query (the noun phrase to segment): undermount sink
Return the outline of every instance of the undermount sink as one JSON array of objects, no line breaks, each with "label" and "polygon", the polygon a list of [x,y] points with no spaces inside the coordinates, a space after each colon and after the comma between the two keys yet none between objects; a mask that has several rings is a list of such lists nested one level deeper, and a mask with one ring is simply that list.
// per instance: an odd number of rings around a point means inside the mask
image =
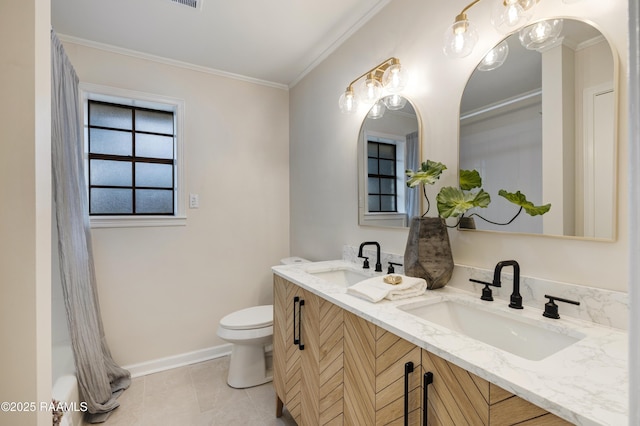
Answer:
[{"label": "undermount sink", "polygon": [[370,278],[370,276],[364,273],[345,267],[343,268],[320,269],[314,270],[307,270],[306,272],[312,275],[330,282],[337,285],[347,287],[351,286],[363,280]]},{"label": "undermount sink", "polygon": [[535,319],[523,318],[491,308],[452,298],[441,298],[436,300],[424,301],[397,306],[402,310],[417,317],[446,328],[528,360],[539,361],[579,341],[586,336],[576,332],[565,334],[534,324]]}]

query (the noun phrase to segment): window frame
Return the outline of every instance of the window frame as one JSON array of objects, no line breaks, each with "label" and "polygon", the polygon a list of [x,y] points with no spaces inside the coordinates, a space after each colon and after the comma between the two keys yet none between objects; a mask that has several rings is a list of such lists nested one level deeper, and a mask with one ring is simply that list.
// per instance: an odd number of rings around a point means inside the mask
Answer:
[{"label": "window frame", "polygon": [[[375,140],[369,137],[366,142],[367,144],[367,164],[368,166],[370,160],[375,159],[377,162],[377,172],[373,173],[367,166],[367,212],[374,213],[394,214],[398,213],[398,198],[397,169],[398,164],[397,157],[398,155],[397,144],[384,141]],[[382,210],[382,197],[393,197],[393,202],[394,210]],[[391,162],[393,170],[393,174],[384,174],[381,170],[381,161],[386,161]],[[393,158],[382,158],[380,152],[382,146],[392,147],[393,153]],[[392,192],[388,193],[383,192],[382,180],[390,180],[392,183]],[[378,192],[373,192],[369,185],[371,179],[377,180]],[[378,204],[378,210],[371,210],[371,196],[375,196]],[[369,148],[371,144],[375,144],[377,148],[377,154],[374,158],[370,155]]]},{"label": "window frame", "polygon": [[130,214],[126,215],[90,215],[89,219],[91,228],[130,227],[166,226],[186,226],[186,205],[187,196],[184,184],[184,144],[183,140],[184,106],[184,101],[180,99],[124,89],[85,83],[80,83],[80,90],[83,124],[82,138],[83,136],[85,187],[87,196],[89,200],[89,166],[88,137],[88,100],[118,104],[133,107],[173,112],[175,119],[174,163],[174,215],[155,214],[145,215]]},{"label": "window frame", "polygon": [[[363,201],[363,221],[388,220],[406,220],[405,202],[406,192],[404,170],[405,172],[406,140],[405,136],[383,133],[375,131],[366,131],[364,135],[362,146],[364,158],[363,173],[364,192],[365,198]],[[372,212],[368,210],[368,202],[367,197],[369,192],[368,187],[368,177],[369,173],[368,166],[368,142],[371,141],[396,145],[396,201],[397,212]]]}]

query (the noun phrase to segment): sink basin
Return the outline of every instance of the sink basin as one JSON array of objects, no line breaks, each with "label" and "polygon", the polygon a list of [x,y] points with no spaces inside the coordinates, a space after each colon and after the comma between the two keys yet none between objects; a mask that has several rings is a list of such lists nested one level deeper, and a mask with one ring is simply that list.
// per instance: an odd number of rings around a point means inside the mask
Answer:
[{"label": "sink basin", "polygon": [[307,270],[306,272],[312,275],[330,282],[338,286],[349,287],[363,280],[370,278],[370,276],[364,273],[345,267],[345,268],[320,269],[318,270]]},{"label": "sink basin", "polygon": [[443,298],[435,300],[418,302],[399,306],[398,308],[417,317],[480,341],[520,357],[534,361],[539,361],[575,343],[586,336],[579,333],[564,334],[535,324],[535,320],[530,318],[523,318],[515,315],[461,300]]}]

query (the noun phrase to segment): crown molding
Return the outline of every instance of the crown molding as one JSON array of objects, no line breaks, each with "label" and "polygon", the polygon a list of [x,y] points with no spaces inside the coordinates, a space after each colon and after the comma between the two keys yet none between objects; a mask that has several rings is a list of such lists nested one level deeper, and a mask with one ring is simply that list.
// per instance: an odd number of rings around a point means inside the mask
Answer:
[{"label": "crown molding", "polygon": [[254,78],[206,67],[196,65],[185,62],[149,54],[98,42],[80,38],[63,34],[57,34],[59,39],[64,43],[70,43],[121,55],[147,60],[163,64],[190,70],[251,83],[287,91],[289,90],[289,86],[282,84]]}]

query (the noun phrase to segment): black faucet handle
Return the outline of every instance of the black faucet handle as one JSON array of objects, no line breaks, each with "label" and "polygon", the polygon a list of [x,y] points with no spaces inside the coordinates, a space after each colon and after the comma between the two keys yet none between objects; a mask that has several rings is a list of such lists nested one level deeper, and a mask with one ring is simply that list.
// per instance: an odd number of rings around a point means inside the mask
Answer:
[{"label": "black faucet handle", "polygon": [[370,267],[369,262],[369,258],[364,256],[358,256],[359,258],[363,258],[364,260],[363,265],[363,269],[369,269]]},{"label": "black faucet handle", "polygon": [[501,283],[499,282],[487,282],[471,278],[470,277],[469,281],[485,285],[486,286],[482,289],[482,293],[481,300],[489,301],[493,301],[492,292],[491,288],[488,286],[501,287]]},{"label": "black faucet handle", "polygon": [[394,266],[404,266],[400,263],[388,262],[389,266],[388,267],[387,273],[390,274],[395,272]]},{"label": "black faucet handle", "polygon": [[558,301],[575,305],[580,305],[580,302],[558,297],[548,295],[543,295],[550,300],[545,304],[545,310],[543,316],[554,319],[559,319],[560,317],[558,311],[558,307],[555,303],[555,301]]}]

